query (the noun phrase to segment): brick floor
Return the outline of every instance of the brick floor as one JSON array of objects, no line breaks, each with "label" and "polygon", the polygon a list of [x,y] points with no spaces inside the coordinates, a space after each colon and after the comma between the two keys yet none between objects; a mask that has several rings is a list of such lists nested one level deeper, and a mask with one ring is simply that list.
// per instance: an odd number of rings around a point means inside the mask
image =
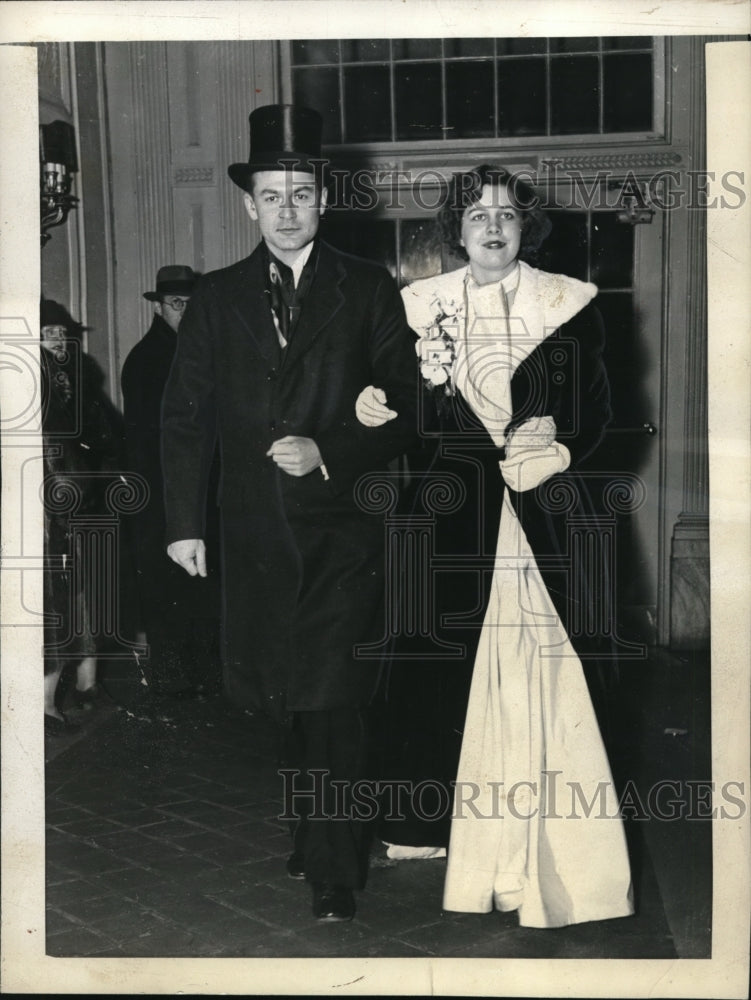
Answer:
[{"label": "brick floor", "polygon": [[638,913],[634,917],[547,931],[517,927],[515,914],[454,914],[440,911],[445,860],[390,862],[381,843],[374,843],[367,889],[357,894],[358,916],[351,924],[319,924],[311,915],[309,886],[288,878],[283,864],[291,846],[285,824],[276,818],[281,811],[273,731],[262,717],[230,710],[220,698],[204,703],[184,703],[160,718],[112,707],[97,710],[84,732],[65,745],[50,740],[47,757],[47,953],[68,956],[249,956],[315,956],[614,957],[657,958],[677,955],[645,839],[635,834]]}]

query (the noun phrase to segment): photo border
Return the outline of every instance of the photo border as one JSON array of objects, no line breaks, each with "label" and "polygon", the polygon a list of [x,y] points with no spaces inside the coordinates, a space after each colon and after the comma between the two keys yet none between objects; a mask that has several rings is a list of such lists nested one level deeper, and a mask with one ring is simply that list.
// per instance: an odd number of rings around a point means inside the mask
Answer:
[{"label": "photo border", "polygon": [[[708,960],[362,958],[282,959],[122,959],[45,957],[44,880],[44,763],[40,626],[2,628],[2,808],[3,882],[2,985],[5,992],[312,994],[735,997],[747,996],[749,919],[749,817],[714,822],[713,953]],[[59,2],[5,2],[0,25],[0,85],[3,98],[0,155],[0,351],[10,342],[37,343],[40,272],[38,183],[36,173],[17,166],[36,162],[38,146],[36,56],[30,42],[156,39],[324,37],[634,34],[747,35],[750,7],[727,0],[664,2],[650,11],[634,4],[535,0],[485,4],[414,0],[282,0],[258,0],[239,2]],[[751,204],[708,215],[710,533],[712,602],[712,777],[718,787],[726,780],[749,781],[749,512],[749,297]],[[708,47],[707,170],[742,169],[751,177],[749,110],[749,42],[719,42]],[[22,449],[3,441],[2,550],[14,552],[14,532],[19,531],[17,480]],[[28,382],[8,364],[0,365],[4,418],[29,404]],[[19,572],[0,573],[0,608],[20,607]],[[40,558],[41,510],[22,511],[23,530],[32,539],[38,530],[38,549],[24,547],[24,558]],[[24,596],[32,607],[41,605],[41,571],[24,575]]]}]

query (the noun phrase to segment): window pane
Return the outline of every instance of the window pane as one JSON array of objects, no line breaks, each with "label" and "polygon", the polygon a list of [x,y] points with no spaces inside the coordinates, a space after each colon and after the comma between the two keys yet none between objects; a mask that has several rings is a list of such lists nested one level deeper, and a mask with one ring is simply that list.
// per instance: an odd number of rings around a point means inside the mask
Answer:
[{"label": "window pane", "polygon": [[395,68],[395,100],[397,124],[397,139],[434,139],[443,137],[442,123],[441,68],[439,63],[398,64]]},{"label": "window pane", "polygon": [[324,117],[324,143],[461,140],[474,138],[611,134],[654,131],[654,38],[647,36],[612,36],[601,38],[587,36],[564,38],[493,38],[296,40],[290,42],[292,100],[317,107]]},{"label": "window pane", "polygon": [[592,51],[598,51],[598,37],[567,37],[550,39],[550,52],[555,53]]},{"label": "window pane", "polygon": [[544,54],[547,52],[547,39],[543,38],[496,38],[497,50],[498,55],[511,55]]},{"label": "window pane", "polygon": [[602,37],[602,50],[646,49],[651,49],[653,46],[653,40],[651,36],[614,36],[612,37]]},{"label": "window pane", "polygon": [[605,132],[649,131],[653,128],[652,115],[653,108],[652,79],[652,57],[648,54],[610,54],[603,57],[603,127]]},{"label": "window pane", "polygon": [[615,212],[596,212],[592,214],[591,233],[591,278],[600,288],[630,288],[632,283],[633,237],[634,231],[631,225],[617,222]]},{"label": "window pane", "polygon": [[543,243],[537,254],[539,265],[543,270],[555,273],[562,273],[581,280],[588,280],[587,267],[587,229],[585,213],[554,209],[548,212],[552,225],[551,233]]},{"label": "window pane", "polygon": [[574,133],[595,133],[599,132],[598,99],[598,61],[597,57],[583,56],[568,58],[559,58],[551,61],[551,129],[553,134]]},{"label": "window pane", "polygon": [[440,58],[441,54],[441,39],[397,39],[393,40],[393,55],[394,59],[407,59]]},{"label": "window pane", "polygon": [[388,66],[373,65],[346,67],[344,71],[345,142],[372,141],[387,141],[391,139],[390,84]]},{"label": "window pane", "polygon": [[338,70],[334,68],[325,69],[293,69],[293,101],[316,109],[324,119],[322,141],[324,145],[342,142],[339,113],[340,99]]},{"label": "window pane", "polygon": [[334,212],[324,215],[320,228],[322,238],[340,250],[373,260],[386,266],[394,277],[396,277],[396,222],[387,220],[378,220],[364,216],[362,212]]},{"label": "window pane", "polygon": [[546,131],[546,67],[545,60],[541,58],[531,58],[505,61],[501,60],[498,64],[498,113],[499,125],[498,132],[500,136],[523,135],[544,135]]},{"label": "window pane", "polygon": [[305,64],[338,63],[339,59],[339,40],[323,39],[316,40],[292,41],[291,53],[293,65]]},{"label": "window pane", "polygon": [[363,39],[352,39],[350,40],[341,40],[341,57],[343,62],[375,61],[384,61],[389,59],[389,51],[390,43],[389,39],[377,39],[373,40]]},{"label": "window pane", "polygon": [[[609,381],[613,418],[603,443],[588,461],[586,466],[614,472],[625,469],[640,470],[650,458],[657,443],[651,435],[616,433],[616,429],[637,427],[654,415],[654,405],[645,390],[648,379],[651,351],[646,331],[629,293],[604,292],[597,296],[595,303],[602,316],[605,330],[605,345],[603,358]],[[615,566],[619,596],[625,601],[628,595],[636,604],[635,592],[641,585],[638,573],[634,573],[634,562],[630,559],[616,559]],[[618,517],[617,552],[627,552],[629,544],[638,557],[643,542],[632,533],[633,519],[629,517]]]},{"label": "window pane", "polygon": [[401,273],[399,277],[400,286],[418,279],[441,273],[441,241],[438,223],[434,218],[429,220],[405,220],[400,223],[400,247]]},{"label": "window pane", "polygon": [[447,122],[449,128],[446,133],[447,138],[494,136],[493,80],[493,65],[490,61],[472,62],[447,63],[446,68]]},{"label": "window pane", "polygon": [[[605,342],[604,359],[610,382],[611,402],[614,416],[612,427],[634,427],[634,416],[650,413],[648,406],[640,407],[638,399],[638,387],[644,384],[644,371],[643,350],[639,349],[638,328],[634,321],[633,308],[630,293],[607,293],[597,296],[595,303],[602,316],[605,330]],[[623,436],[626,446],[632,449],[637,442],[636,436]],[[609,446],[618,446],[622,435],[615,435],[607,440]]]},{"label": "window pane", "polygon": [[444,54],[446,58],[453,57],[493,56],[494,52],[494,40],[491,38],[455,38],[444,40]]}]

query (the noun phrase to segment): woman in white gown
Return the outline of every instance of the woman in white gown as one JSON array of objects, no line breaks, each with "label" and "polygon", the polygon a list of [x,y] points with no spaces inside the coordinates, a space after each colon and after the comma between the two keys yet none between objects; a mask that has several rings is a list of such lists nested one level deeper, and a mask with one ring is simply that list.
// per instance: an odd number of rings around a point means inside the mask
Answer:
[{"label": "woman in white gown", "polygon": [[[575,544],[583,525],[597,529],[579,465],[599,443],[610,417],[609,390],[602,362],[603,333],[592,284],[535,269],[517,258],[531,227],[539,229],[541,213],[529,188],[502,168],[483,165],[454,178],[440,221],[445,240],[469,259],[467,267],[413,283],[402,292],[409,323],[417,334],[420,369],[428,387],[443,397],[443,404],[468,406],[497,446],[504,494],[483,501],[502,505],[492,581],[476,654],[455,791],[443,905],[448,911],[479,912],[517,910],[521,926],[548,927],[625,916],[633,912],[630,870],[616,792],[583,671],[581,659],[608,653],[588,636],[587,616],[596,606],[603,580],[587,580],[581,569],[586,560]],[[360,421],[375,427],[389,417],[388,402],[378,387],[368,387],[357,401]]]}]

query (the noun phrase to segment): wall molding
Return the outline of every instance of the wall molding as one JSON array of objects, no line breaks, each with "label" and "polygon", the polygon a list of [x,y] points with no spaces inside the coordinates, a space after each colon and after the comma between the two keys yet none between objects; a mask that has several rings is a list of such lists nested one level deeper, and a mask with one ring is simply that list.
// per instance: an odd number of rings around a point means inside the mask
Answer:
[{"label": "wall molding", "polygon": [[[682,411],[679,424],[677,411],[674,425],[682,440],[681,509],[672,525],[668,606],[669,646],[678,649],[707,648],[710,638],[709,487],[708,439],[706,232],[706,212],[688,212],[682,237],[685,241],[680,253],[672,255],[672,261],[682,258],[685,276],[684,331],[681,364],[682,378],[673,384],[668,365],[663,374],[666,395],[673,393],[680,402]],[[691,72],[684,97],[688,124],[688,156],[693,170],[705,168],[705,117],[706,113],[705,38],[686,39]],[[678,468],[670,479],[676,482]]]},{"label": "wall molding", "polygon": [[456,171],[468,168],[481,161],[500,162],[511,168],[528,170],[542,182],[549,177],[565,181],[567,172],[577,172],[591,180],[603,171],[619,176],[633,174],[640,178],[648,178],[656,171],[669,169],[680,170],[686,167],[685,151],[681,149],[659,149],[635,151],[634,146],[625,144],[620,148],[603,152],[582,153],[573,148],[569,150],[560,147],[542,150],[538,146],[529,148],[505,146],[498,140],[471,148],[447,149],[443,152],[406,150],[402,153],[392,148],[382,152],[373,147],[354,150],[337,147],[325,148],[323,153],[334,167],[350,168],[365,165],[383,175],[399,172],[415,175],[428,171],[449,177]]},{"label": "wall molding", "polygon": [[[684,437],[687,446],[683,485],[684,513],[707,515],[709,507],[708,484],[708,425],[707,349],[706,212],[690,212],[688,222],[688,278],[687,297],[689,308],[687,337],[685,347],[685,366],[687,389],[685,412]],[[693,58],[691,63],[696,67],[690,94],[690,112],[691,130],[690,149],[695,169],[706,169],[705,154],[706,134],[704,110],[706,81],[704,47],[692,39]]]},{"label": "wall molding", "polygon": [[[157,268],[173,260],[174,226],[169,167],[171,160],[165,42],[130,43],[131,98],[134,114],[134,137],[137,199],[135,208],[137,231],[139,235],[139,292],[153,287]],[[141,326],[148,328],[152,307],[147,303],[141,302]]]},{"label": "wall molding", "polygon": [[670,648],[680,650],[708,648],[710,640],[710,617],[711,605],[710,580],[709,515],[681,514],[674,528],[671,551],[670,626]]},{"label": "wall molding", "polygon": [[207,186],[215,186],[214,166],[209,165],[207,166],[182,167],[174,170],[173,175],[173,182],[175,186],[190,186],[194,185]]},{"label": "wall molding", "polygon": [[247,216],[242,203],[242,192],[227,177],[226,170],[231,162],[247,162],[249,153],[249,134],[248,115],[255,107],[275,102],[279,99],[278,66],[278,43],[257,41],[252,43],[223,42],[217,43],[216,60],[218,133],[220,137],[220,144],[217,154],[218,169],[223,181],[218,184],[222,229],[221,259],[216,266],[225,266],[247,256],[258,241],[260,235],[256,225]]},{"label": "wall molding", "polygon": [[629,172],[647,168],[671,167],[680,165],[683,161],[682,154],[674,150],[664,152],[647,152],[643,153],[623,152],[577,156],[547,157],[548,162],[554,161],[564,170],[581,170],[590,171],[605,170]]}]

